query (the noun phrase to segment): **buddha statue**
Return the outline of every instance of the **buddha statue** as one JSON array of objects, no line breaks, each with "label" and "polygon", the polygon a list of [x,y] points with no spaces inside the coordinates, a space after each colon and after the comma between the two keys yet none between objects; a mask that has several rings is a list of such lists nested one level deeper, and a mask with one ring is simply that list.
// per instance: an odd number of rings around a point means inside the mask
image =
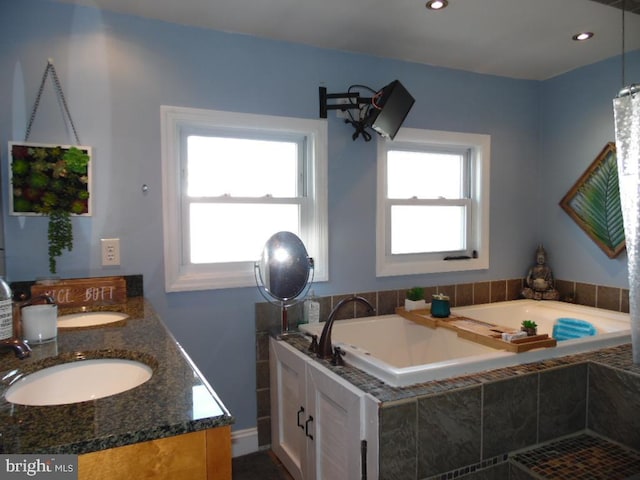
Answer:
[{"label": "buddha statue", "polygon": [[542,245],[539,245],[536,251],[536,264],[530,268],[526,278],[526,286],[521,293],[524,298],[540,300],[558,300],[560,296],[558,291],[555,289],[552,271],[546,262],[546,253]]}]

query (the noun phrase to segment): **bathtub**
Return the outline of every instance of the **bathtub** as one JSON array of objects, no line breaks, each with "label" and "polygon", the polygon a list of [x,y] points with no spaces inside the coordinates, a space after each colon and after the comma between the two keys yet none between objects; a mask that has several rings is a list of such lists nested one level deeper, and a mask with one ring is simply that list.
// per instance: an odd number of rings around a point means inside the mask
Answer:
[{"label": "bathtub", "polygon": [[[434,329],[417,324],[398,315],[388,315],[348,320],[336,321],[333,326],[332,336],[333,344],[339,346],[345,353],[344,360],[346,364],[360,369],[392,386],[405,386],[493,369],[538,361],[631,342],[629,314],[553,301],[517,300],[455,308],[451,309],[453,315],[462,316],[518,330],[522,320],[534,320],[538,326],[538,334],[551,334],[556,318],[569,317],[588,321],[596,327],[598,335],[558,342],[557,347],[537,349],[522,353],[515,353],[498,350],[458,337],[455,331],[440,327]],[[320,336],[324,323],[299,325],[299,329],[303,332]]]}]

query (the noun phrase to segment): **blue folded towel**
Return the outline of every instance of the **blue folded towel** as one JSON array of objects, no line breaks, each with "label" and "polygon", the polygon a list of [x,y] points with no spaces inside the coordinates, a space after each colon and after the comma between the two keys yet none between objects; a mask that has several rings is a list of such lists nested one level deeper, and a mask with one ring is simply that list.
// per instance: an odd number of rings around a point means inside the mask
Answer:
[{"label": "blue folded towel", "polygon": [[595,327],[590,323],[583,320],[572,318],[558,318],[554,324],[552,336],[558,341],[560,341],[596,335],[597,331]]}]

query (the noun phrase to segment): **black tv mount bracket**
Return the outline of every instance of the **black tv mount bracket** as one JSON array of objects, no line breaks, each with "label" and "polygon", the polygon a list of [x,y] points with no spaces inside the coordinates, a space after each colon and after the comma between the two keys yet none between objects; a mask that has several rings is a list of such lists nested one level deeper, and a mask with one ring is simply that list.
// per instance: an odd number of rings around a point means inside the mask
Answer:
[{"label": "black tv mount bracket", "polygon": [[[367,105],[373,103],[371,98],[361,98],[358,93],[338,93],[328,94],[326,87],[319,87],[319,108],[320,118],[327,118],[327,110],[340,110],[344,111],[349,110],[359,110],[361,105]],[[350,101],[346,103],[328,105],[327,100],[346,99]]]},{"label": "black tv mount bracket", "polygon": [[[325,87],[319,87],[319,96],[320,118],[327,118],[327,110],[339,110],[343,111],[352,110],[360,110],[362,105],[372,105],[372,98],[366,98],[360,97],[358,93],[340,93],[328,94]],[[362,119],[360,113],[357,119],[345,119],[344,121],[354,127],[355,131],[352,136],[352,140],[356,140],[361,135],[366,142],[370,141],[372,137],[370,133],[366,131],[368,127]],[[326,103],[330,99],[346,99],[350,102],[329,105]]]}]

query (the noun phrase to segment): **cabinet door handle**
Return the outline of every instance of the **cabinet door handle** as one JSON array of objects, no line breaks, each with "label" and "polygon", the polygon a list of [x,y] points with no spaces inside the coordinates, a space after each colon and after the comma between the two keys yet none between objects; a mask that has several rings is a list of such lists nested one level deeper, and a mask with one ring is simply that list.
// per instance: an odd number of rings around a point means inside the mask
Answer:
[{"label": "cabinet door handle", "polygon": [[297,413],[297,426],[302,429],[306,428],[300,423],[300,415],[305,412],[304,407],[301,406],[299,411]]},{"label": "cabinet door handle", "polygon": [[367,440],[361,440],[361,480],[367,480]]},{"label": "cabinet door handle", "polygon": [[313,435],[310,434],[308,430],[309,423],[314,421],[313,416],[309,416],[305,423],[305,435],[311,439],[312,441],[313,439]]}]

